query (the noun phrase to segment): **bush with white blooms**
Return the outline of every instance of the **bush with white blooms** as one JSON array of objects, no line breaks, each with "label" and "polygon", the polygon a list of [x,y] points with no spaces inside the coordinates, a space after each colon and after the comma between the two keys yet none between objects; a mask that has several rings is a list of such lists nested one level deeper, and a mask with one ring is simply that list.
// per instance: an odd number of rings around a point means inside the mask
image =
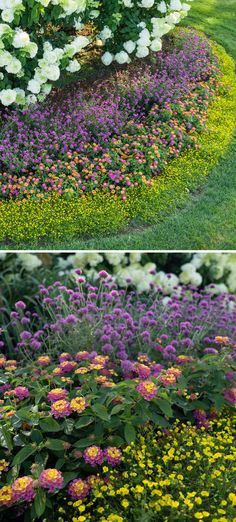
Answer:
[{"label": "bush with white blooms", "polygon": [[[79,61],[79,53],[95,39],[103,48],[101,58],[103,64],[108,66],[114,61],[120,64],[128,63],[135,57],[142,58],[147,56],[151,50],[155,52],[160,50],[162,45],[162,36],[170,31],[188,12],[191,0],[182,1],[178,0],[105,0],[101,1],[97,0],[0,0],[0,101],[5,107],[14,104],[24,106],[43,100],[51,90],[53,82],[58,80],[63,69],[71,73],[79,71],[81,65]],[[92,28],[87,37],[81,34],[85,25]]]}]

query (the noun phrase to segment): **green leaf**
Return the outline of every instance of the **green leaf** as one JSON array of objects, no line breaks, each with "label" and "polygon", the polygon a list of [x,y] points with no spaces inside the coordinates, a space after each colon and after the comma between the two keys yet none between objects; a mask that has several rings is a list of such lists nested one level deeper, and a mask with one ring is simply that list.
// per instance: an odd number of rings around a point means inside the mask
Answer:
[{"label": "green leaf", "polygon": [[118,404],[116,405],[112,408],[110,416],[111,415],[113,415],[119,413],[119,412],[124,410],[125,406],[124,404]]},{"label": "green leaf", "polygon": [[94,441],[92,443],[91,440],[88,438],[84,438],[82,439],[81,439],[74,443],[74,447],[79,449],[84,448],[91,445]]},{"label": "green leaf", "polygon": [[25,420],[31,420],[33,416],[32,412],[30,411],[28,407],[26,408],[21,408],[21,409],[17,411],[17,415],[20,419]]},{"label": "green leaf", "polygon": [[32,444],[28,445],[23,448],[17,453],[12,462],[12,466],[19,465],[31,455],[35,453],[37,449],[37,448],[33,446],[31,445]]},{"label": "green leaf", "polygon": [[4,442],[6,447],[11,451],[13,448],[12,439],[11,435],[6,426],[2,426],[0,430],[0,433]]},{"label": "green leaf", "polygon": [[69,435],[73,432],[75,423],[74,420],[70,419],[65,419],[63,426],[63,427],[65,434]]},{"label": "green leaf", "polygon": [[78,471],[74,471],[76,472],[63,472],[64,484],[64,488],[72,479],[73,481],[73,479],[78,477]]},{"label": "green leaf", "polygon": [[32,441],[38,443],[38,444],[43,441],[43,437],[41,431],[37,429],[33,429],[31,433],[31,437]]},{"label": "green leaf", "polygon": [[128,444],[130,444],[135,441],[136,437],[136,431],[134,427],[130,424],[126,424],[124,429],[124,433],[125,439]]},{"label": "green leaf", "polygon": [[173,411],[172,410],[171,405],[168,401],[164,399],[158,398],[159,399],[155,399],[155,402],[163,413],[167,416],[170,417],[173,415]]},{"label": "green leaf", "polygon": [[111,436],[110,438],[109,436],[109,441],[110,445],[112,445],[118,447],[122,446],[124,443],[124,439],[119,436]]},{"label": "green leaf", "polygon": [[223,396],[219,394],[220,395],[215,395],[211,398],[213,398],[213,402],[217,410],[220,410],[222,407],[224,403],[224,398]]},{"label": "green leaf", "polygon": [[54,419],[51,417],[47,417],[40,420],[39,424],[41,428],[44,432],[57,432],[61,430],[62,429],[58,422]]},{"label": "green leaf", "polygon": [[64,446],[65,441],[64,441],[60,439],[56,439],[50,438],[52,439],[47,439],[46,443],[46,447],[49,449],[57,451],[61,451],[65,449]]},{"label": "green leaf", "polygon": [[46,492],[42,489],[38,489],[37,493],[34,500],[34,508],[38,519],[39,518],[43,515],[46,505]]},{"label": "green leaf", "polygon": [[92,408],[92,411],[100,418],[105,421],[109,421],[110,420],[110,416],[108,414],[107,409],[104,405],[97,403],[99,404],[95,404]]},{"label": "green leaf", "polygon": [[93,422],[94,420],[94,418],[93,417],[85,416],[83,417],[82,417],[76,422],[75,427],[75,428],[79,429],[77,428],[82,428],[87,426]]},{"label": "green leaf", "polygon": [[151,421],[160,426],[164,428],[169,426],[169,424],[167,420],[163,417],[162,416],[157,414],[153,412],[152,414],[151,412]]}]

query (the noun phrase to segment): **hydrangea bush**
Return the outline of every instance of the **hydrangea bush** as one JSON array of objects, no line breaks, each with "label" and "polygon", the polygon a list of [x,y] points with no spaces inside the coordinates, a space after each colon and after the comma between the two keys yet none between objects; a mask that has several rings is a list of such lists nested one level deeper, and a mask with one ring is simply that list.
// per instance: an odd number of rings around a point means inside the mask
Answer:
[{"label": "hydrangea bush", "polygon": [[232,253],[216,253],[174,254],[138,252],[126,252],[75,252],[68,255],[67,253],[49,254],[40,253],[36,254],[26,253],[10,254],[2,252],[0,256],[0,276],[1,306],[5,305],[8,309],[18,300],[23,297],[30,298],[35,296],[38,283],[43,281],[49,284],[59,276],[63,282],[73,285],[75,277],[75,268],[81,268],[85,274],[94,284],[98,283],[100,270],[107,270],[119,287],[130,290],[135,289],[138,293],[149,292],[153,285],[158,285],[165,295],[171,295],[176,287],[186,284],[190,284],[196,287],[208,287],[213,294],[224,292],[236,293],[236,255]]},{"label": "hydrangea bush", "polygon": [[154,0],[125,0],[113,2],[90,0],[0,0],[0,100],[3,105],[8,106],[14,104],[23,105],[42,100],[50,92],[52,85],[59,78],[62,68],[72,73],[80,70],[80,64],[75,57],[92,41],[93,35],[87,37],[81,34],[71,35],[70,27],[80,33],[84,26],[89,22],[93,24],[96,34],[104,45],[102,60],[105,65],[110,65],[114,60],[120,64],[129,63],[133,57],[141,58],[148,55],[150,50],[158,52],[161,48],[161,38],[173,28],[189,10],[191,1],[169,0],[158,2]]}]

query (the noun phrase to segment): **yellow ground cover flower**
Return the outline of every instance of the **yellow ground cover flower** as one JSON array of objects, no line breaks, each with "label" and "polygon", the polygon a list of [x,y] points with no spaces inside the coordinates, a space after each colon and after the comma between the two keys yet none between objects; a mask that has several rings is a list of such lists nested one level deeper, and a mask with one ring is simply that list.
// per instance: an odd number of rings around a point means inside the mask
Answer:
[{"label": "yellow ground cover flower", "polygon": [[[122,521],[135,522],[142,516],[143,520],[163,522],[170,520],[174,522],[188,522],[192,520],[209,520],[209,522],[232,522],[234,518],[236,499],[234,491],[235,483],[235,474],[236,448],[233,442],[236,436],[236,414],[229,410],[224,412],[220,418],[211,420],[209,430],[200,430],[188,423],[181,424],[177,422],[168,430],[168,434],[149,425],[144,426],[142,434],[137,436],[136,442],[123,450],[122,471],[113,468],[112,474],[108,471],[102,471],[99,478],[106,477],[106,484],[101,480],[90,492],[90,496],[78,504],[68,505],[67,518],[56,522],[73,522],[72,518],[82,516],[78,508],[82,505],[86,507],[83,516],[87,516],[86,522],[90,520],[94,522],[118,522]],[[172,459],[164,463],[162,458],[170,453],[171,448],[176,448]],[[192,442],[186,459],[186,445],[188,441]],[[153,474],[151,479],[147,474],[151,462]],[[211,463],[211,458],[217,454],[217,459]],[[139,466],[141,458],[144,469]],[[216,463],[220,465],[221,469],[215,468]],[[200,457],[196,459],[196,452]]]}]

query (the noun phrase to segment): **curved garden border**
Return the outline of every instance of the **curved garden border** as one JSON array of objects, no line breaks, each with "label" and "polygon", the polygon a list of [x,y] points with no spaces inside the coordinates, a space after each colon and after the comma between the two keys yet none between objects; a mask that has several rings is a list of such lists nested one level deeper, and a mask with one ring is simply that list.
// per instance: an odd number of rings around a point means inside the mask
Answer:
[{"label": "curved garden border", "polygon": [[127,200],[124,202],[111,195],[99,194],[95,196],[73,197],[69,200],[55,194],[38,204],[35,200],[0,202],[0,240],[10,239],[15,240],[34,240],[48,236],[59,238],[76,235],[85,236],[113,232],[123,229],[134,219],[148,223],[159,222],[162,216],[185,204],[189,193],[202,185],[210,171],[218,162],[221,156],[226,153],[232,138],[236,121],[236,79],[234,61],[226,52],[222,46],[212,42],[212,47],[218,58],[223,75],[221,92],[212,103],[208,112],[207,129],[199,135],[200,151],[191,150],[184,152],[180,157],[172,161],[163,172],[161,176],[154,180],[152,187],[138,187],[127,193]]}]

